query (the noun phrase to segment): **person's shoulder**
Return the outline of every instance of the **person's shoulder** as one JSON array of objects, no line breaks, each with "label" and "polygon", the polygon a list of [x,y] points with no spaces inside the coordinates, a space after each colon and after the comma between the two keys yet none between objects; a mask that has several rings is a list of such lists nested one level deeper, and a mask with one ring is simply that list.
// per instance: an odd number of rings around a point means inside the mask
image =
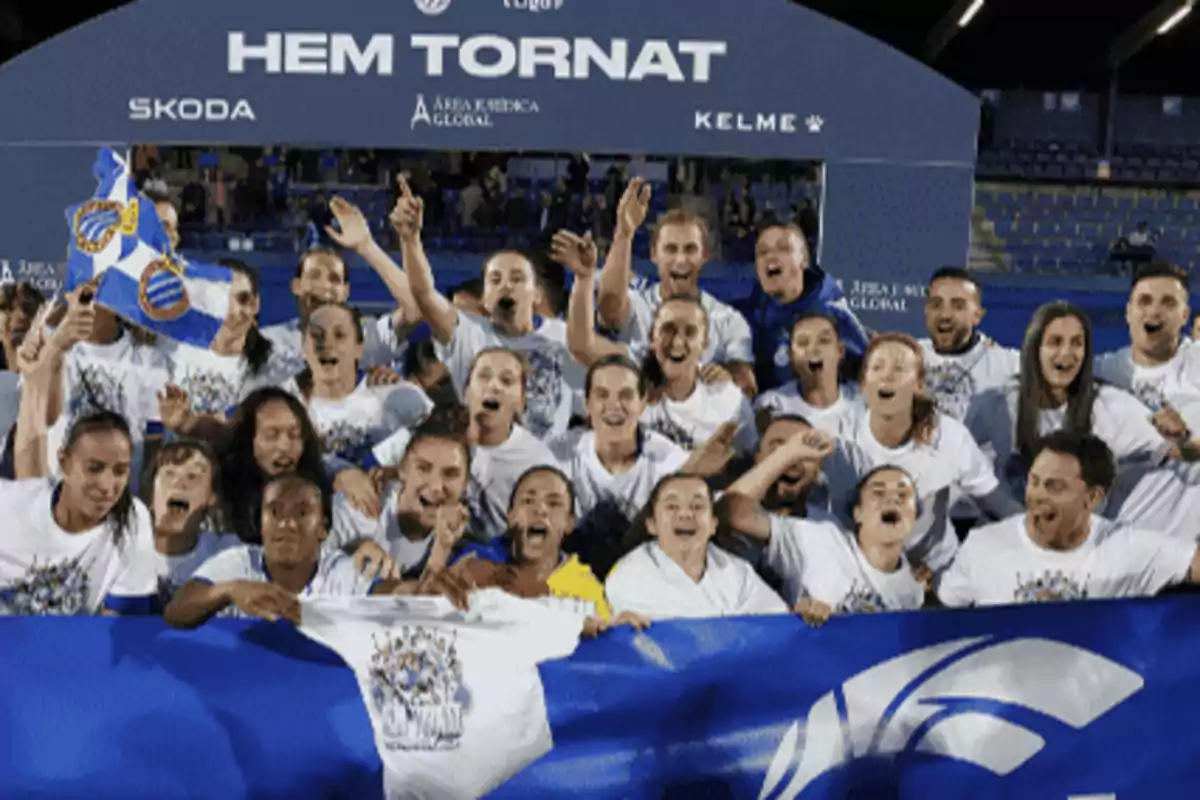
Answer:
[{"label": "person's shoulder", "polygon": [[1008,548],[1022,536],[1026,536],[1025,529],[1026,511],[976,527],[971,529],[963,543],[959,553],[974,554],[980,552],[991,552]]},{"label": "person's shoulder", "polygon": [[665,436],[655,431],[643,429],[643,440],[642,453],[644,457],[651,461],[661,462],[676,458],[682,455],[686,457],[686,451],[673,441]]},{"label": "person's shoulder", "polygon": [[653,542],[647,542],[640,545],[620,558],[610,571],[604,582],[607,587],[625,585],[632,586],[643,586],[647,584],[645,575],[654,571],[654,565],[650,553]]},{"label": "person's shoulder", "polygon": [[1097,405],[1101,406],[1107,411],[1119,417],[1126,414],[1140,414],[1144,416],[1148,415],[1149,411],[1139,398],[1128,391],[1117,386],[1105,383],[1097,383],[1096,388],[1096,399]]},{"label": "person's shoulder", "polygon": [[938,441],[940,446],[953,448],[957,447],[968,441],[974,441],[973,437],[966,425],[958,419],[938,411],[935,416]]},{"label": "person's shoulder", "polygon": [[13,480],[0,479],[0,500],[12,510],[24,511],[33,509],[42,504],[48,505],[56,484],[54,479],[47,477],[33,477]]}]

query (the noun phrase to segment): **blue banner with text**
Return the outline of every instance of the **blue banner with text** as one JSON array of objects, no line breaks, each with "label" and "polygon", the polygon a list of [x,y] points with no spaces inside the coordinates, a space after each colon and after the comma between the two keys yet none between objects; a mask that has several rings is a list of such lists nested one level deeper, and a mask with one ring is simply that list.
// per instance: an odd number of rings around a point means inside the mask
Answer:
[{"label": "blue banner with text", "polygon": [[[1200,702],[1194,699],[1200,660],[1200,604],[1191,597],[1149,601],[1095,602],[964,612],[927,612],[839,618],[817,631],[790,617],[657,624],[641,635],[621,630],[582,645],[573,657],[541,668],[556,748],[495,793],[496,798],[578,797],[625,798],[1021,798],[1027,800],[1190,797],[1200,775],[1200,744],[1190,735]],[[0,619],[0,751],[10,755],[0,775],[0,796],[73,798],[276,797],[379,797],[381,766],[353,674],[335,656],[284,625],[216,623],[192,633],[169,631],[158,620]]]}]

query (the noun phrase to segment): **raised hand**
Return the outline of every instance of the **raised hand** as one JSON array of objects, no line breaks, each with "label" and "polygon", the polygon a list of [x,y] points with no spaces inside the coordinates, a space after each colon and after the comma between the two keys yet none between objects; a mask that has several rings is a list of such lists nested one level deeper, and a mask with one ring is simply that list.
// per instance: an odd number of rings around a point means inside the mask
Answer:
[{"label": "raised hand", "polygon": [[835,438],[823,431],[813,428],[799,432],[788,440],[787,446],[791,449],[797,461],[808,460],[820,460],[833,453],[836,448]]},{"label": "raised hand", "polygon": [[68,296],[68,311],[58,326],[51,340],[57,348],[65,352],[78,342],[88,340],[92,335],[96,313],[94,303],[95,287],[88,283]]},{"label": "raised hand", "polygon": [[17,368],[20,373],[28,374],[36,367],[41,358],[48,339],[45,327],[46,320],[51,312],[52,302],[44,302],[30,325],[29,329],[16,354]]},{"label": "raised hand", "polygon": [[1168,405],[1164,405],[1150,419],[1161,436],[1169,441],[1178,443],[1189,438],[1190,434],[1187,424],[1176,409]]},{"label": "raised hand", "polygon": [[715,476],[721,473],[736,454],[733,442],[738,430],[738,423],[731,421],[723,424],[712,436],[693,452],[683,470],[687,474],[706,478]]},{"label": "raised hand", "polygon": [[374,241],[366,219],[359,208],[340,197],[334,197],[328,206],[339,227],[326,226],[325,230],[332,240],[344,248],[359,252],[371,245]]},{"label": "raised hand", "polygon": [[185,430],[192,416],[189,394],[183,389],[173,383],[169,383],[164,386],[163,390],[157,393],[157,399],[162,425],[168,430],[179,433]]},{"label": "raised hand", "polygon": [[390,216],[389,220],[402,242],[411,242],[419,240],[423,224],[424,201],[421,197],[415,196],[405,177],[401,174],[397,179],[400,195]]},{"label": "raised hand", "polygon": [[386,365],[377,365],[369,370],[367,377],[367,385],[370,387],[395,385],[401,383],[403,379],[395,369]]},{"label": "raised hand", "polygon": [[367,473],[358,468],[347,468],[337,473],[334,480],[334,490],[345,494],[347,501],[355,508],[367,517],[373,519],[378,517],[382,511],[382,505],[375,484]]},{"label": "raised hand", "polygon": [[451,503],[439,507],[436,514],[435,529],[435,546],[449,553],[465,534],[470,518],[469,512],[463,503]]},{"label": "raised hand", "polygon": [[617,235],[632,236],[644,223],[648,213],[651,196],[651,188],[643,178],[635,177],[628,184],[619,202],[616,215],[617,221]]},{"label": "raised hand", "polygon": [[368,540],[360,544],[354,552],[352,557],[356,568],[361,575],[370,580],[387,580],[400,578],[400,571],[397,565],[377,541]]},{"label": "raised hand", "polygon": [[554,234],[551,243],[550,254],[552,259],[563,266],[577,276],[590,276],[595,274],[598,261],[598,251],[590,232],[581,237],[567,230],[562,230]]}]

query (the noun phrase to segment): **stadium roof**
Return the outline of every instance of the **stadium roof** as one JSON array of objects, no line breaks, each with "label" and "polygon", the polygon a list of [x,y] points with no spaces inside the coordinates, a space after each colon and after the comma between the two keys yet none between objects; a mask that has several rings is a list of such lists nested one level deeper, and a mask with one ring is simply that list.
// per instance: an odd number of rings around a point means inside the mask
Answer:
[{"label": "stadium roof", "polygon": [[[1121,91],[1128,93],[1200,95],[1200,12],[1188,17],[1164,36],[1154,36],[1154,28],[1185,0],[986,0],[967,27],[959,29],[955,22],[972,0],[795,0],[807,6],[864,31],[916,57],[930,60],[936,68],[970,89],[1005,88],[1106,90],[1109,78],[1108,54],[1124,33],[1136,52],[1121,68]],[[52,36],[123,3],[110,0],[78,0],[70,4],[28,0],[10,0],[0,5],[0,61],[6,60]],[[940,20],[950,36],[936,56],[928,59],[928,43]],[[1149,25],[1143,37],[1133,35],[1140,20]]]}]

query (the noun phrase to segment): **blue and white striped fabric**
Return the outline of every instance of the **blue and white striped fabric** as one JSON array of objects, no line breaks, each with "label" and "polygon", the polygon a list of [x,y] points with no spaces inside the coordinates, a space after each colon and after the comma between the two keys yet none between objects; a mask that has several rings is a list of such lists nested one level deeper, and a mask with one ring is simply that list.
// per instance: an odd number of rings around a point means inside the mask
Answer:
[{"label": "blue and white striped fabric", "polygon": [[125,161],[108,149],[102,149],[93,170],[99,185],[94,198],[66,210],[71,234],[68,259],[67,289],[71,290],[101,275],[95,300],[129,322],[156,333],[203,348],[208,348],[226,317],[231,292],[232,272],[226,268],[190,262],[175,254],[153,208],[153,203],[137,192]]}]

